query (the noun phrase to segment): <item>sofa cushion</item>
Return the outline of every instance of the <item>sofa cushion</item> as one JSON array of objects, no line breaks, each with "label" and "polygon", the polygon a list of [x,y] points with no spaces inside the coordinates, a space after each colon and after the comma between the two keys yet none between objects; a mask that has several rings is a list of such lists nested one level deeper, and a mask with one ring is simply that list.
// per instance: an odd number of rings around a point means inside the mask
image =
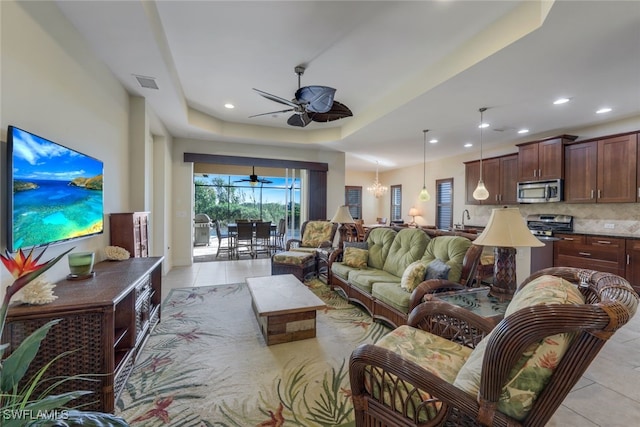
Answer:
[{"label": "sofa cushion", "polygon": [[355,247],[347,247],[344,251],[343,259],[343,263],[348,266],[356,268],[367,268],[368,250],[364,249],[360,249]]},{"label": "sofa cushion", "polygon": [[333,274],[339,277],[345,281],[345,283],[348,279],[349,272],[353,271],[354,270],[359,270],[359,269],[345,265],[343,262],[333,262],[331,265],[331,270]]},{"label": "sofa cushion", "polygon": [[411,294],[401,287],[398,283],[381,282],[377,282],[372,284],[372,289],[371,293],[374,298],[381,301],[403,313],[408,313],[409,309]]},{"label": "sofa cushion", "polygon": [[426,273],[423,280],[438,279],[448,279],[451,266],[439,259],[436,259],[430,262],[426,268]]},{"label": "sofa cushion", "polygon": [[328,242],[331,243],[332,239],[333,223],[326,221],[308,221],[305,226],[304,233],[302,237],[302,246],[316,248]]},{"label": "sofa cushion", "polygon": [[437,259],[441,260],[451,267],[448,277],[449,281],[458,282],[462,274],[462,266],[467,250],[472,244],[470,240],[464,237],[458,236],[439,236],[430,240],[424,253],[422,260],[429,263]]},{"label": "sofa cushion", "polygon": [[410,264],[405,270],[402,275],[400,285],[402,289],[409,293],[413,292],[417,285],[423,281],[425,276],[425,272],[427,268],[426,264],[422,261],[418,260]]},{"label": "sofa cushion", "polygon": [[[367,240],[369,253],[368,264],[369,267],[382,270],[386,259],[397,232],[390,228],[382,227],[371,229],[368,235]],[[401,277],[400,273],[397,278]]]},{"label": "sofa cushion", "polygon": [[292,265],[302,265],[308,262],[314,258],[315,254],[301,252],[291,251],[283,251],[285,252],[280,252],[274,255],[272,259],[273,263]]},{"label": "sofa cushion", "polygon": [[399,231],[393,241],[390,249],[385,261],[383,269],[388,272],[396,276],[401,277],[408,266],[415,261],[420,260],[424,253],[430,238],[420,229],[413,229],[407,228]]},{"label": "sofa cushion", "polygon": [[368,243],[366,242],[352,242],[347,241],[343,242],[343,249],[345,249],[348,247],[353,247],[361,249],[365,249],[368,250]]},{"label": "sofa cushion", "polygon": [[352,285],[370,294],[371,294],[373,283],[380,282],[384,282],[397,283],[398,288],[399,286],[400,278],[390,274],[382,270],[368,268],[361,270],[354,270],[349,273],[348,282]]},{"label": "sofa cushion", "polygon": [[[557,365],[563,356],[575,335],[562,333],[551,336],[529,346],[524,352],[521,358],[511,370],[498,402],[498,410],[516,419],[521,420],[527,415],[540,392],[544,389]],[[505,316],[512,314],[520,309],[532,306],[545,304],[584,304],[584,298],[574,285],[559,277],[547,275],[543,275],[531,282],[515,294],[506,311]],[[474,396],[479,392],[482,365],[486,348],[493,332],[483,339],[473,351],[469,358],[456,377],[454,385]]]}]

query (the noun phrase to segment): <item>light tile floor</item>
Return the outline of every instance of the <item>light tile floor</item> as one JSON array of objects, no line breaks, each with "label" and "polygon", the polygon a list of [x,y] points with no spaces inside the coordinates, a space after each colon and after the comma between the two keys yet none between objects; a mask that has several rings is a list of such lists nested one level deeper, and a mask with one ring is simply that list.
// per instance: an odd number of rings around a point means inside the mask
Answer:
[{"label": "light tile floor", "polygon": [[[605,346],[547,425],[554,427],[578,426],[583,427],[623,427],[638,425],[640,421],[640,316],[638,313],[631,321],[615,334]],[[190,267],[174,267],[163,279],[163,298],[173,288],[194,287],[243,282],[246,277],[254,277],[270,275],[270,259],[251,260],[227,261],[194,264]]]}]

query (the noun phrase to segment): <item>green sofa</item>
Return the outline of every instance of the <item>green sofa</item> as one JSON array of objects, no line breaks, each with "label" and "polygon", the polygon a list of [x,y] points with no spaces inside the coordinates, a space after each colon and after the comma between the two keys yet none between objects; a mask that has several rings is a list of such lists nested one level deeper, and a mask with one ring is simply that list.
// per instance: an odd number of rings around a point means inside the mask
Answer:
[{"label": "green sofa", "polygon": [[[394,229],[389,227],[377,227],[370,230],[365,237],[365,241],[360,249],[366,250],[366,265],[356,266],[349,260],[348,255],[352,250],[345,247],[333,252],[329,262],[329,282],[332,288],[338,290],[351,302],[361,305],[374,319],[383,321],[395,327],[406,324],[408,315],[416,298],[412,299],[412,294],[424,295],[426,288],[431,292],[471,285],[483,247],[472,245],[471,238],[458,235],[440,235],[436,237],[430,237],[427,231],[417,228]],[[445,277],[424,281],[425,269],[436,266],[446,266]]]}]

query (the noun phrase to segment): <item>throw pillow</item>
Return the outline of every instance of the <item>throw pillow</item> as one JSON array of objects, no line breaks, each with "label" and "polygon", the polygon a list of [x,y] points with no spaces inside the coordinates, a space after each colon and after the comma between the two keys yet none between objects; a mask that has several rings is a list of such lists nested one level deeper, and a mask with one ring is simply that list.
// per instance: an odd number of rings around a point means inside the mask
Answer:
[{"label": "throw pillow", "polygon": [[448,279],[449,272],[451,267],[441,260],[436,258],[435,260],[431,261],[428,265],[426,269],[426,273],[424,278],[425,280],[436,279]]},{"label": "throw pillow", "polygon": [[[498,403],[498,410],[516,419],[521,420],[525,418],[537,397],[547,384],[555,368],[563,356],[574,337],[572,334],[556,334],[531,345],[525,350],[521,358],[514,366],[510,372]],[[560,277],[545,275],[534,280],[515,294],[504,315],[507,316],[522,308],[545,304],[584,304],[584,298],[576,287]],[[482,364],[486,347],[492,334],[489,334],[478,344],[458,374],[453,384],[471,395],[476,396],[479,390]]]},{"label": "throw pillow", "polygon": [[351,247],[347,247],[344,252],[343,259],[343,263],[348,266],[356,268],[366,268],[368,259],[368,250]]},{"label": "throw pillow", "polygon": [[421,261],[415,261],[408,266],[404,271],[401,280],[400,286],[408,292],[412,292],[424,279],[426,269],[426,265]]}]

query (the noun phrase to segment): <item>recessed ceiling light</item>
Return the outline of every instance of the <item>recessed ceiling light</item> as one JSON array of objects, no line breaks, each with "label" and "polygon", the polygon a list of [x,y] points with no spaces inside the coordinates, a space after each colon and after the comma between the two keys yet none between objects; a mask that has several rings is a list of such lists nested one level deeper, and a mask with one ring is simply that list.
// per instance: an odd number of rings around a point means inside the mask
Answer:
[{"label": "recessed ceiling light", "polygon": [[606,108],[602,108],[596,111],[597,114],[601,114],[611,112],[612,110],[611,108],[605,107]]},{"label": "recessed ceiling light", "polygon": [[469,148],[473,146],[473,144],[471,143],[468,143],[464,144],[465,149],[466,148]]},{"label": "recessed ceiling light", "polygon": [[482,128],[486,128],[490,126],[490,124],[488,123],[482,123],[477,127]]},{"label": "recessed ceiling light", "polygon": [[438,140],[436,139],[431,139],[429,142],[432,144],[434,144],[438,142]]},{"label": "recessed ceiling light", "polygon": [[224,107],[228,109],[232,109],[236,107],[234,105],[230,103],[226,103],[225,105],[224,103]]},{"label": "recessed ceiling light", "polygon": [[570,101],[570,99],[568,98],[557,98],[553,103],[554,105],[558,105],[566,103]]},{"label": "recessed ceiling light", "polygon": [[521,129],[517,131],[519,132],[517,133],[521,134],[528,133],[529,131],[529,129]]}]

